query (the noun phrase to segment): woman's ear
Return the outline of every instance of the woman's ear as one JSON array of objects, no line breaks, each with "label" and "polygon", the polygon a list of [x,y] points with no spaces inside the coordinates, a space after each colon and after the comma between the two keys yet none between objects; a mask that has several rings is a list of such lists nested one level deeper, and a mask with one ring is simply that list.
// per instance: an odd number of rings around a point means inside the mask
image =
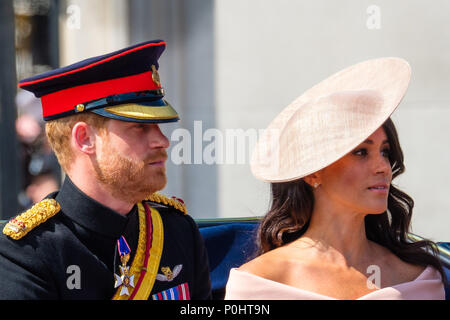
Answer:
[{"label": "woman's ear", "polygon": [[319,187],[321,184],[320,174],[317,172],[304,177],[303,180],[309,185],[315,189]]},{"label": "woman's ear", "polygon": [[74,144],[75,148],[81,152],[86,154],[91,155],[95,153],[95,135],[92,129],[87,123],[83,122],[77,122],[74,126],[72,130],[72,141]]}]

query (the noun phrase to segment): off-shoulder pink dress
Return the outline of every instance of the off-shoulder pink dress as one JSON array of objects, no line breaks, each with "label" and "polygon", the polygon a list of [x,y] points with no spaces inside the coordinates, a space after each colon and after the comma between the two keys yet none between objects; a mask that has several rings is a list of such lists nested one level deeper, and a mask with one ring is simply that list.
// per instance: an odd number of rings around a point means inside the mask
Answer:
[{"label": "off-shoulder pink dress", "polygon": [[[299,289],[291,286],[267,279],[242,271],[232,268],[229,277],[226,287],[225,300],[331,300],[336,300],[335,298],[305,290]],[[356,300],[445,300],[445,291],[440,273],[429,265],[415,280],[408,282],[402,283],[389,287],[382,288],[360,297]]]}]

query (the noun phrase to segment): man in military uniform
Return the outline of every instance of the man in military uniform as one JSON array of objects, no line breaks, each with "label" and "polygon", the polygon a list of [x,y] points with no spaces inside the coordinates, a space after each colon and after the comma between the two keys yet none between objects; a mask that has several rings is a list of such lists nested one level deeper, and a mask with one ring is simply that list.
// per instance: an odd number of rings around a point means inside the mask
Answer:
[{"label": "man in military uniform", "polygon": [[167,45],[160,40],[146,42],[105,55],[88,59],[72,65],[22,80],[18,85],[41,98],[48,139],[67,175],[61,189],[6,223],[0,238],[0,299],[210,299],[211,291],[207,255],[201,236],[193,219],[186,214],[186,209],[182,200],[166,197],[158,193],[166,184],[165,164],[169,142],[160,130],[159,123],[178,121],[178,114],[165,100],[158,73],[158,60]]}]

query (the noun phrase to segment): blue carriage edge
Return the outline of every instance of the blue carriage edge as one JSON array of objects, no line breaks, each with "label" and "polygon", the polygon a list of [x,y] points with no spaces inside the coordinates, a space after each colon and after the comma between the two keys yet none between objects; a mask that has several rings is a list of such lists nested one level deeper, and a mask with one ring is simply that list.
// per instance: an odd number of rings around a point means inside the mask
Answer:
[{"label": "blue carriage edge", "polygon": [[[197,219],[195,220],[203,237],[208,254],[213,294],[213,299],[223,299],[225,292],[225,288],[231,267],[235,269],[256,256],[256,233],[261,217],[248,217],[246,218],[231,218]],[[450,242],[437,242],[437,246],[439,251],[439,257],[446,273],[447,279],[450,279]],[[409,241],[417,241],[424,239],[420,236],[412,233],[408,233]],[[450,283],[445,286],[446,300],[450,300]]]}]

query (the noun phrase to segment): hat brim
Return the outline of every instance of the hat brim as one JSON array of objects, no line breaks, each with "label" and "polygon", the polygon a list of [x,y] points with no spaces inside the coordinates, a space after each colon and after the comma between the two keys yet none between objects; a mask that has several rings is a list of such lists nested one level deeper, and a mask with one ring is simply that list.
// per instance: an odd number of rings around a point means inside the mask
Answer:
[{"label": "hat brim", "polygon": [[363,62],[345,69],[335,74],[308,90],[283,110],[270,124],[261,136],[252,155],[251,164],[251,171],[256,178],[269,182],[285,182],[297,180],[322,169],[338,160],[368,138],[374,132],[390,117],[402,99],[408,87],[411,75],[411,70],[409,65],[405,60],[397,58],[382,58]]},{"label": "hat brim", "polygon": [[129,103],[97,109],[90,111],[102,116],[118,120],[132,122],[155,123],[160,123],[175,122],[179,120],[179,115],[171,105],[162,99],[157,103],[154,101],[150,103]]}]

